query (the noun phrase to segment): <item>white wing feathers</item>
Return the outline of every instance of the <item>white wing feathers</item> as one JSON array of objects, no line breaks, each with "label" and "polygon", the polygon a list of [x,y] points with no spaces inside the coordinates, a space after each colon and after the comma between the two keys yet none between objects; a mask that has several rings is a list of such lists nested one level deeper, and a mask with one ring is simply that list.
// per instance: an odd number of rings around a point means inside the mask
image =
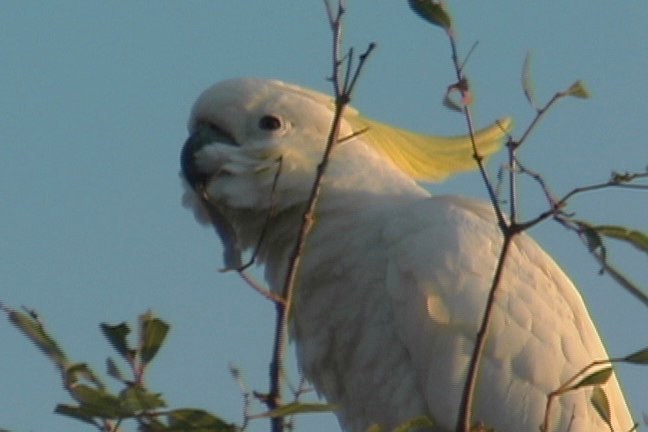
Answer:
[{"label": "white wing feathers", "polygon": [[[388,248],[387,285],[400,338],[411,356],[429,411],[435,419],[455,419],[477,328],[481,319],[501,245],[501,239],[490,205],[459,197],[434,197],[416,204],[400,214],[400,218],[390,220],[384,234]],[[501,431],[536,430],[543,420],[546,395],[594,360],[605,359],[607,355],[576,289],[552,259],[528,236],[520,235],[510,249],[497,300],[479,380],[474,417]],[[608,430],[589,402],[591,390],[577,390],[560,399],[551,412],[551,424],[558,431],[577,431]],[[616,380],[613,376],[605,387],[615,419],[614,431],[629,431],[632,423]],[[519,412],[500,412],[503,406]],[[505,419],[519,419],[522,423],[512,424]],[[442,424],[448,429],[453,424]]]}]

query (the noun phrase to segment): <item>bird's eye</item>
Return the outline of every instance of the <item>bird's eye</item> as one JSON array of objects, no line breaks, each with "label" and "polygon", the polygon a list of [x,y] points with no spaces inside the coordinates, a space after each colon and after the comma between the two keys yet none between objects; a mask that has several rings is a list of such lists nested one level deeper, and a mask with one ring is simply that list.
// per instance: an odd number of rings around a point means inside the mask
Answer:
[{"label": "bird's eye", "polygon": [[278,117],[271,115],[266,115],[261,117],[259,121],[259,128],[263,130],[272,131],[276,130],[281,128],[281,121]]}]

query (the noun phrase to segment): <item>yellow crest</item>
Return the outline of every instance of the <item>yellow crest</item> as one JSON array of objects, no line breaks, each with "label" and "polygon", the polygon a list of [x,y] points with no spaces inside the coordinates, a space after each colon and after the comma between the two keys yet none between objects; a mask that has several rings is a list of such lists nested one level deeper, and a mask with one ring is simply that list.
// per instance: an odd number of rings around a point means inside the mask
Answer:
[{"label": "yellow crest", "polygon": [[[362,135],[365,141],[377,151],[394,162],[396,166],[417,180],[428,181],[439,181],[451,174],[461,171],[476,169],[477,165],[473,156],[473,148],[470,136],[464,136],[444,137],[421,134],[398,128],[362,117],[354,110],[349,110],[344,116],[346,121],[351,125],[354,131],[367,130]],[[485,157],[497,151],[500,147],[503,139],[512,127],[512,121],[509,117],[499,120],[490,126],[475,133],[475,143],[480,156]]]},{"label": "yellow crest", "polygon": [[[477,168],[470,135],[447,137],[422,134],[395,127],[363,117],[354,107],[347,106],[344,113],[344,118],[355,132],[363,131],[362,138],[377,151],[390,160],[400,169],[415,179],[421,181],[439,181],[452,174]],[[490,126],[475,132],[475,144],[480,156],[485,157],[498,151],[504,138],[512,128],[512,119],[507,117],[499,120]],[[283,83],[284,88],[334,108],[334,102],[331,97],[322,93]]]}]

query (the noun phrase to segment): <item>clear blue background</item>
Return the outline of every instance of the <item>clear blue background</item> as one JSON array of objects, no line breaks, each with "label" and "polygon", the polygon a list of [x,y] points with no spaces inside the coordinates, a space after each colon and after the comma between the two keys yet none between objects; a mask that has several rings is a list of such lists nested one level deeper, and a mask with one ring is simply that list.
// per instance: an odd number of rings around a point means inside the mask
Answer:
[{"label": "clear blue background", "polygon": [[[231,421],[240,421],[241,396],[227,369],[229,361],[241,367],[251,387],[265,391],[273,321],[273,307],[232,275],[219,273],[221,248],[213,232],[197,225],[190,213],[181,207],[178,154],[186,136],[185,123],[192,102],[208,84],[232,76],[274,77],[329,92],[330,35],[321,1],[169,1],[109,2],[67,0],[62,2],[8,1],[0,4],[0,222],[0,300],[10,307],[34,307],[73,359],[88,362],[101,371],[111,350],[99,334],[98,323],[131,320],[150,307],[173,326],[168,341],[149,374],[149,387],[163,392],[172,407],[196,406],[211,410]],[[520,88],[521,64],[528,49],[534,52],[533,72],[539,100],[545,100],[577,79],[584,79],[593,94],[592,100],[565,99],[541,124],[521,155],[530,166],[542,173],[558,196],[575,187],[606,180],[612,170],[641,171],[648,163],[647,2],[574,0],[567,2],[451,2],[463,54],[478,40],[467,69],[476,95],[475,114],[480,126],[502,115],[514,115],[519,132],[533,116]],[[404,1],[350,1],[345,40],[362,51],[371,40],[378,44],[358,87],[353,104],[372,117],[417,130],[449,134],[464,133],[463,117],[444,109],[439,102],[453,78],[446,39],[440,30],[427,25],[411,12]],[[21,431],[86,431],[92,428],[51,413],[56,403],[70,401],[50,363],[8,323],[0,321],[0,427]],[[648,311],[604,276],[577,238],[551,221],[531,232],[575,279],[589,305],[612,355],[623,355],[648,345]],[[648,193],[613,190],[574,198],[569,209],[596,223],[617,223],[648,230]],[[619,373],[636,419],[648,410],[648,369],[621,365]],[[611,247],[611,259],[644,285],[648,285],[646,257],[626,247]],[[486,196],[480,178],[472,173],[429,188],[434,192]],[[526,181],[520,194],[523,214],[530,217],[545,207],[534,183]],[[300,431],[336,430],[331,415],[312,415],[297,422]],[[249,430],[268,431],[267,422],[256,422]],[[498,159],[489,166],[496,173]]]}]

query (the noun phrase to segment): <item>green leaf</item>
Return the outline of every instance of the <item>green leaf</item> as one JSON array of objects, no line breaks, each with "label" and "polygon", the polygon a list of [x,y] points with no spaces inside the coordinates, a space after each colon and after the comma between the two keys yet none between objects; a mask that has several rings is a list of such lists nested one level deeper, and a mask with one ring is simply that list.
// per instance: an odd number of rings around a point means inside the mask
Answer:
[{"label": "green leaf", "polygon": [[533,108],[537,110],[537,104],[536,104],[534,87],[532,78],[531,77],[531,53],[527,52],[523,65],[521,78],[522,80],[522,85],[524,93],[528,101]]},{"label": "green leaf", "polygon": [[590,400],[593,406],[599,415],[605,422],[609,427],[612,431],[611,418],[611,413],[609,401],[607,396],[605,392],[602,388],[597,386],[594,389]]},{"label": "green leaf", "polygon": [[601,237],[597,230],[589,223],[584,221],[574,220],[580,230],[579,232],[585,240],[589,251],[593,253],[600,251],[600,257],[603,262],[607,261],[606,260],[606,249]]},{"label": "green leaf", "polygon": [[367,428],[365,432],[383,432],[383,428],[382,428],[377,424],[372,424]]},{"label": "green leaf", "polygon": [[640,287],[631,281],[615,268],[601,258],[597,255],[595,255],[599,262],[602,266],[605,272],[614,280],[636,298],[648,307],[648,295],[646,295]]},{"label": "green leaf", "polygon": [[451,98],[450,93],[446,93],[446,94],[443,100],[443,106],[444,106],[452,111],[463,113],[463,107],[458,103],[454,100]]},{"label": "green leaf", "polygon": [[419,428],[429,428],[434,426],[434,422],[430,418],[426,416],[421,416],[410,420],[397,426],[392,432],[408,432],[421,429]]},{"label": "green leaf", "polygon": [[146,416],[145,427],[141,427],[141,431],[152,432],[166,432],[170,430],[165,423],[152,416]]},{"label": "green leaf", "polygon": [[262,414],[258,417],[271,417],[269,418],[284,417],[296,414],[330,412],[334,411],[334,406],[329,404],[309,403],[301,403],[293,402],[281,406],[275,409]]},{"label": "green leaf", "polygon": [[452,26],[452,21],[450,16],[444,7],[442,1],[426,0],[409,0],[409,4],[412,10],[425,20],[446,30],[449,30]]},{"label": "green leaf", "polygon": [[107,358],[106,362],[107,374],[112,377],[119,381],[123,382],[127,382],[123,374],[117,365],[112,358]]},{"label": "green leaf", "polygon": [[56,366],[61,371],[65,370],[69,362],[63,352],[59,347],[55,340],[49,336],[40,322],[36,318],[35,314],[30,315],[6,308],[8,317],[11,323],[27,336],[37,348],[47,356]]},{"label": "green leaf", "polygon": [[68,386],[72,385],[83,379],[94,384],[98,388],[103,389],[105,386],[92,370],[86,363],[77,363],[68,366],[65,370],[65,379]]},{"label": "green leaf", "polygon": [[606,383],[612,374],[612,367],[607,367],[599,370],[592,373],[584,378],[578,383],[568,388],[568,390],[573,390],[579,388],[591,386],[597,386]]},{"label": "green leaf", "polygon": [[648,295],[636,284],[631,281],[607,261],[607,251],[601,237],[600,230],[607,236],[628,241],[641,250],[645,247],[645,234],[635,231],[624,232],[627,228],[612,226],[594,226],[589,223],[584,221],[574,220],[580,229],[580,233],[587,243],[589,250],[600,263],[601,267],[600,274],[606,273],[620,285],[645,305],[648,306]]},{"label": "green leaf", "polygon": [[95,425],[92,415],[88,415],[82,408],[75,406],[62,404],[58,404],[55,408],[54,412],[58,414],[63,415],[74,418],[81,421]]},{"label": "green leaf", "polygon": [[161,395],[148,392],[147,390],[139,386],[133,386],[129,387],[122,392],[119,397],[121,406],[130,411],[137,413],[137,412],[153,410],[154,409],[166,407],[166,403],[161,397]]},{"label": "green leaf", "polygon": [[566,95],[578,98],[584,99],[588,99],[592,96],[582,81],[578,80],[571,85],[565,92]]},{"label": "green leaf", "polygon": [[170,326],[163,321],[157,318],[154,318],[150,311],[140,316],[140,330],[141,334],[140,357],[144,365],[148,364],[155,356],[163,343],[169,330]]},{"label": "green leaf", "polygon": [[102,418],[115,419],[127,417],[131,417],[135,414],[132,410],[124,409],[119,398],[104,390],[97,389],[81,384],[76,384],[70,388],[70,392],[75,399],[80,403],[80,412],[85,416],[98,417]]},{"label": "green leaf", "polygon": [[133,354],[128,345],[127,337],[130,332],[129,326],[125,323],[112,326],[103,322],[100,326],[104,335],[119,354],[127,360],[130,361]]},{"label": "green leaf", "polygon": [[618,240],[624,241],[630,244],[640,251],[648,253],[648,235],[642,232],[621,226],[606,225],[592,226],[595,231],[604,236]]},{"label": "green leaf", "polygon": [[194,409],[176,409],[167,414],[167,418],[169,426],[168,431],[180,431],[203,432],[236,432],[236,427],[232,424],[226,423],[219,418],[214,416],[206,411]]},{"label": "green leaf", "polygon": [[648,365],[648,347],[645,348],[629,355],[624,358],[624,361],[631,363],[637,364]]}]

